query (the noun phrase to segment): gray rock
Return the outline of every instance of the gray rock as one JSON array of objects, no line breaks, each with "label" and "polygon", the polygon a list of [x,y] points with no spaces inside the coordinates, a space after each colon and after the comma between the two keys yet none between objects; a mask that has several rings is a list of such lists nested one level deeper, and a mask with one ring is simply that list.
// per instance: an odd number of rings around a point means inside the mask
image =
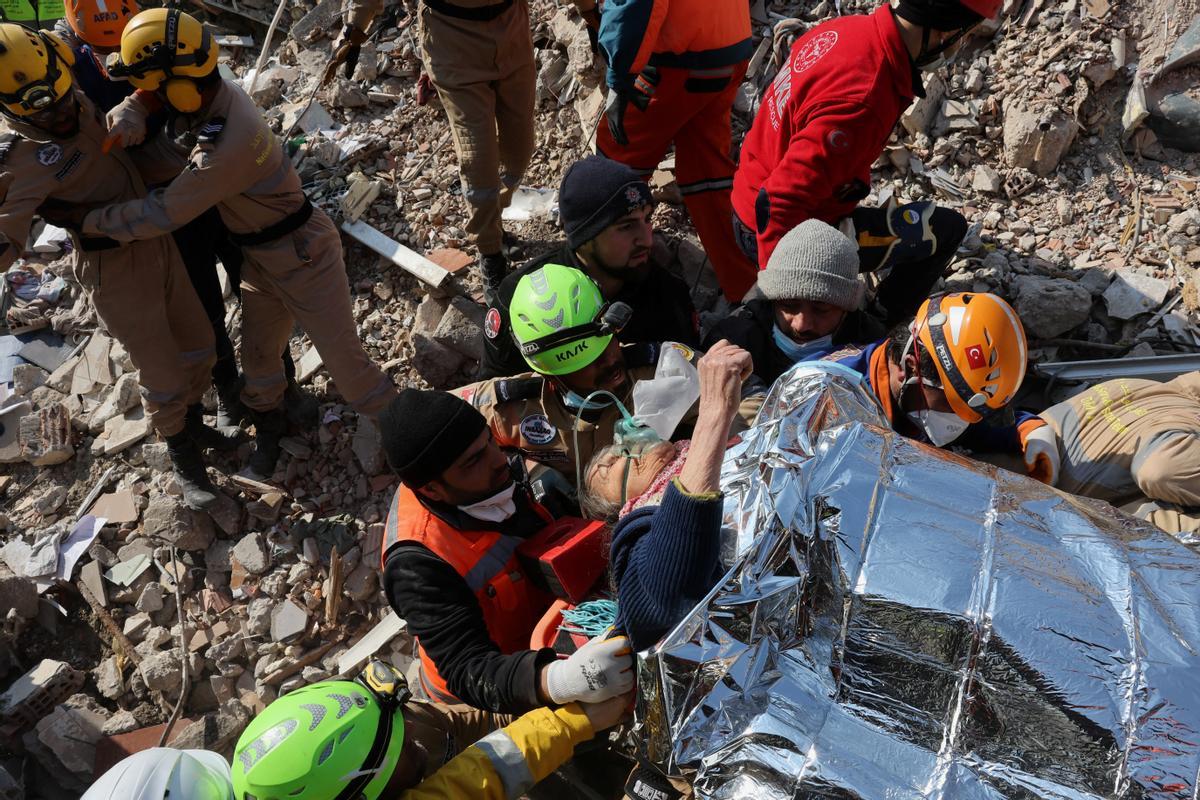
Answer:
[{"label": "gray rock", "polygon": [[151,582],[144,587],[135,605],[138,610],[147,613],[151,613],[162,610],[164,604],[163,600],[164,592],[163,586],[156,582]]},{"label": "gray rock", "polygon": [[137,380],[136,373],[126,373],[120,377],[104,399],[88,419],[88,428],[91,433],[98,434],[103,430],[107,421],[115,417],[123,415],[140,403],[139,385]]},{"label": "gray rock", "polygon": [[256,598],[249,603],[248,610],[247,633],[253,636],[265,635],[271,629],[271,621],[274,602],[268,598]]},{"label": "gray rock", "polygon": [[94,680],[101,695],[110,700],[118,700],[126,691],[122,673],[119,667],[115,655],[104,659],[93,672]]},{"label": "gray rock", "polygon": [[307,612],[290,600],[284,600],[273,609],[271,616],[270,628],[271,636],[274,641],[284,641],[303,632],[308,625],[309,619]]},{"label": "gray rock", "polygon": [[484,309],[476,303],[457,295],[446,310],[433,334],[435,341],[474,361],[478,361],[482,358]]},{"label": "gray rock", "polygon": [[1056,337],[1087,321],[1091,313],[1092,295],[1087,289],[1071,281],[1033,276],[1020,276],[1014,280],[1014,287],[1017,293],[1015,307],[1031,338],[1043,339]]},{"label": "gray rock", "polygon": [[1109,315],[1118,319],[1128,320],[1143,313],[1151,312],[1161,304],[1170,288],[1168,282],[1133,272],[1121,271],[1116,276],[1103,295]]},{"label": "gray rock", "polygon": [[106,722],[100,732],[106,736],[112,736],[130,732],[139,728],[141,724],[136,717],[131,711],[120,709]]},{"label": "gray rock", "polygon": [[110,714],[85,695],[76,695],[39,721],[36,727],[36,739],[50,749],[60,765],[54,771],[63,769],[75,776],[90,779],[95,757],[95,745],[102,735],[102,730]]},{"label": "gray rock", "polygon": [[1078,127],[1074,119],[1067,113],[1054,106],[1044,106],[1038,109],[1027,109],[1012,102],[1004,102],[1003,140],[1006,160],[1010,166],[1029,169],[1041,177],[1045,177],[1054,171],[1074,140]]},{"label": "gray rock", "polygon": [[382,472],[385,464],[379,428],[372,419],[364,415],[360,415],[351,445],[355,456],[366,475],[376,475]]},{"label": "gray rock", "polygon": [[147,466],[156,471],[161,472],[168,472],[173,468],[168,451],[166,442],[151,442],[142,445],[142,456]]},{"label": "gray rock", "polygon": [[230,557],[235,544],[226,540],[217,540],[205,551],[205,561],[206,569],[210,572],[230,572],[232,568]]},{"label": "gray rock", "polygon": [[171,544],[182,550],[205,550],[213,542],[215,535],[211,519],[207,515],[190,510],[178,499],[169,495],[161,494],[151,498],[143,517],[145,533],[162,541]]},{"label": "gray rock", "polygon": [[360,563],[345,579],[343,586],[343,591],[345,595],[356,601],[364,601],[376,595],[378,590],[377,569],[365,563]]},{"label": "gray rock", "polygon": [[123,628],[123,634],[133,642],[141,641],[150,628],[152,623],[148,614],[144,613],[137,613],[126,619]]},{"label": "gray rock", "polygon": [[30,578],[15,575],[0,563],[0,608],[4,609],[6,614],[11,608],[19,616],[26,619],[32,619],[38,615],[38,596],[35,584]]},{"label": "gray rock", "polygon": [[975,190],[990,194],[999,194],[1003,188],[1003,179],[996,170],[986,164],[979,164],[975,170],[972,182],[972,186]]},{"label": "gray rock", "polygon": [[441,389],[449,387],[452,380],[466,362],[466,358],[456,351],[439,343],[430,336],[413,331],[410,339],[414,349],[411,366],[430,386]]},{"label": "gray rock", "polygon": [[261,574],[267,571],[271,565],[269,548],[262,534],[255,531],[243,537],[233,548],[232,555],[242,566],[246,571],[252,574]]},{"label": "gray rock", "polygon": [[178,653],[173,650],[168,650],[151,656],[143,660],[139,668],[139,672],[147,687],[153,690],[169,693],[178,692],[182,680],[181,665]]},{"label": "gray rock", "polygon": [[1098,268],[1088,268],[1078,272],[1078,283],[1090,292],[1094,297],[1103,294],[1112,281],[1112,274],[1108,271]]}]

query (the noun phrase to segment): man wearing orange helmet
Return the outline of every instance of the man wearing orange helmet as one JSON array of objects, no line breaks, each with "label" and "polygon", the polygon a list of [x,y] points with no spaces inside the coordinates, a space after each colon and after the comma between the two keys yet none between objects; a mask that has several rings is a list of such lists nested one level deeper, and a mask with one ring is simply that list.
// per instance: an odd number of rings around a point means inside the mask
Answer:
[{"label": "man wearing orange helmet", "polygon": [[905,109],[924,92],[919,72],[937,70],[971,29],[999,12],[1003,0],[902,0],[882,4],[874,14],[839,17],[817,26],[795,42],[787,60],[765,92],[752,127],[745,137],[733,186],[734,230],[741,248],[763,268],[781,237],[807,219],[817,219],[845,230],[858,242],[860,271],[887,271],[875,298],[889,325],[911,317],[955,253],[968,228],[960,213],[924,201],[881,208],[858,208],[858,203],[870,195],[871,165],[875,162]]},{"label": "man wearing orange helmet", "polygon": [[980,293],[955,293],[927,299],[911,322],[896,327],[889,337],[859,350],[835,352],[826,358],[850,367],[864,376],[895,431],[941,448],[954,442],[974,451],[1020,453],[1030,475],[1052,485],[1058,480],[1059,457],[1052,433],[1040,416],[1017,410],[1015,425],[992,425],[987,422],[1008,406],[1024,380],[1027,361],[1027,344],[1022,324],[1010,305],[995,295]]}]

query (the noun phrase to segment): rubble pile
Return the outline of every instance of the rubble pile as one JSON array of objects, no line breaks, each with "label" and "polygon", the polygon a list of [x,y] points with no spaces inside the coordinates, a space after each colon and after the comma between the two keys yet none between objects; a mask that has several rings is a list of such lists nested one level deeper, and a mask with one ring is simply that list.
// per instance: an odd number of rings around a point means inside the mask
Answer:
[{"label": "rubble pile", "polygon": [[[155,440],[142,410],[136,372],[121,344],[100,330],[66,269],[66,237],[48,226],[34,231],[32,257],[5,276],[5,336],[0,337],[0,424],[0,610],[0,749],[27,753],[44,786],[60,784],[65,798],[88,781],[95,750],[131,731],[165,722],[181,694],[186,696],[176,735],[215,748],[232,743],[251,713],[294,686],[346,671],[379,647],[399,665],[411,664],[412,644],[379,591],[377,576],[384,518],[396,484],[383,462],[374,424],[343,406],[311,345],[301,335],[292,342],[300,382],[321,400],[319,425],[287,436],[276,472],[264,482],[237,475],[250,451],[209,456],[221,503],[208,515],[183,508],[163,442]],[[1200,217],[1197,155],[1168,146],[1160,108],[1181,75],[1195,82],[1197,0],[1010,0],[1004,25],[970,42],[947,73],[925,76],[926,95],[909,110],[876,166],[870,205],[930,198],[963,212],[973,225],[944,287],[995,292],[1010,299],[1024,320],[1038,361],[1192,351],[1200,341]],[[262,74],[253,76],[257,47],[276,4],[258,0],[228,6],[209,0],[210,21],[223,32],[223,73],[243,81],[285,142],[313,200],[331,213],[344,231],[354,312],[367,351],[399,385],[456,386],[470,380],[480,355],[483,312],[453,147],[435,92],[421,90],[417,31],[411,15],[386,20],[363,48],[355,73],[319,88],[339,10],[338,0],[290,3]],[[544,0],[531,0],[538,73],[537,152],[505,218],[522,258],[537,256],[558,244],[555,191],[564,169],[589,150],[603,103],[602,66],[574,9]],[[654,259],[689,283],[704,327],[729,311],[681,203],[670,154],[652,176],[657,206]],[[756,54],[734,110],[734,131],[745,131],[792,38],[828,15],[872,11],[876,0],[756,3]],[[239,307],[226,292],[235,341]],[[0,795],[12,765],[0,758]],[[70,646],[89,637],[101,650]]]}]

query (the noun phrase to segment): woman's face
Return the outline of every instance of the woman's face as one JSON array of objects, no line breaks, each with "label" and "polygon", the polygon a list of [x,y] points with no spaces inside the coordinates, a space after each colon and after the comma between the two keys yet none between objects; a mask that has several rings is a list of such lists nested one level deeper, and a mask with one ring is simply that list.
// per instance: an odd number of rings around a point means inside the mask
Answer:
[{"label": "woman's face", "polygon": [[669,441],[660,441],[643,450],[637,458],[625,457],[616,446],[609,446],[595,461],[585,480],[592,492],[610,502],[621,504],[644,493],[660,472],[676,458],[676,447]]}]

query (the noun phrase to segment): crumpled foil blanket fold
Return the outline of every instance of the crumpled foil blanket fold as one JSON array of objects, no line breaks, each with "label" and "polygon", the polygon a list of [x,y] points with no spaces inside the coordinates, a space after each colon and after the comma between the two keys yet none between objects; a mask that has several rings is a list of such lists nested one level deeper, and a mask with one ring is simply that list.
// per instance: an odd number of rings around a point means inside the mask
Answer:
[{"label": "crumpled foil blanket fold", "polygon": [[697,798],[1196,798],[1200,756],[1200,554],[1152,526],[1006,471],[917,443],[891,432],[869,391],[838,365],[799,366],[774,384],[757,423],[727,455],[721,483],[726,493],[726,576],[660,644],[640,655],[636,738],[650,764],[692,783]]}]

